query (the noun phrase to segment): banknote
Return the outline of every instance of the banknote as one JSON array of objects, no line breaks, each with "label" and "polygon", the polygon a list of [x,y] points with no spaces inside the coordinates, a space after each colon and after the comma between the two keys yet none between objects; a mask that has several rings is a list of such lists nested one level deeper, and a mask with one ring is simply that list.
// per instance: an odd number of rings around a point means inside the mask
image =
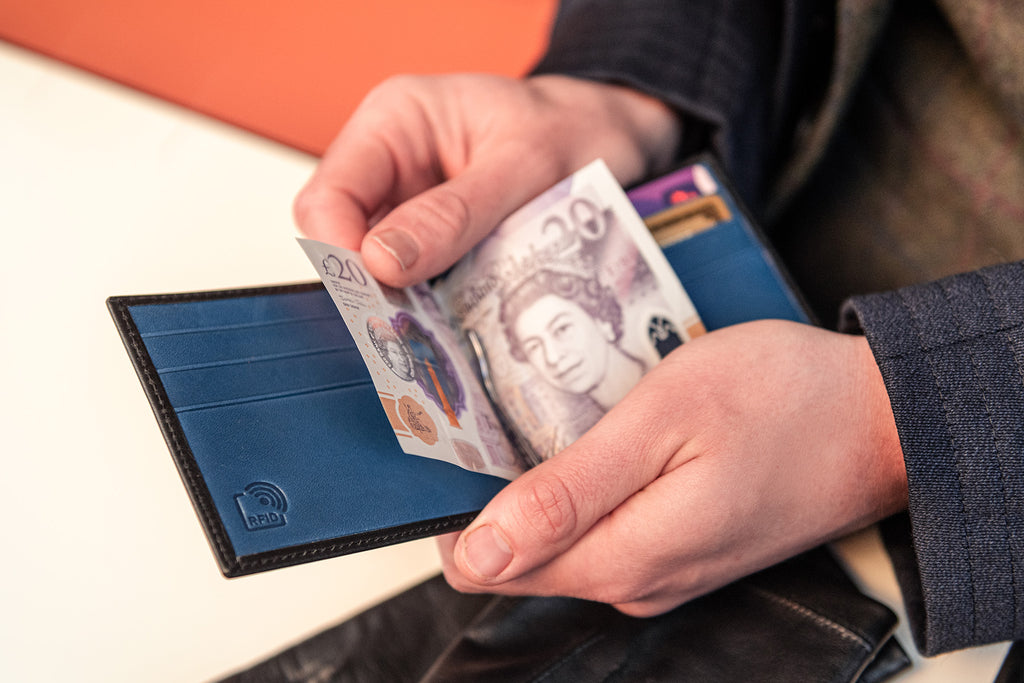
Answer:
[{"label": "banknote", "polygon": [[505,427],[492,408],[460,339],[449,325],[449,316],[442,312],[430,288],[425,284],[400,290],[378,283],[368,274],[358,253],[315,241],[298,240],[320,276],[344,320],[366,364],[381,403],[404,453],[444,460],[469,470],[512,479],[529,466],[505,434]]},{"label": "banknote", "polygon": [[563,449],[591,427],[670,351],[705,331],[700,318],[650,232],[606,166],[599,160],[578,171],[508,217],[440,280],[399,291],[372,280],[357,253],[311,240],[299,240],[338,307],[365,361],[383,407],[404,451],[510,479]]},{"label": "banknote", "polygon": [[485,359],[493,402],[526,442],[535,459],[543,460],[564,448],[592,426],[671,350],[705,331],[698,314],[649,231],[606,166],[600,161],[588,165],[511,215],[470,252],[433,289],[453,328],[476,339]]}]

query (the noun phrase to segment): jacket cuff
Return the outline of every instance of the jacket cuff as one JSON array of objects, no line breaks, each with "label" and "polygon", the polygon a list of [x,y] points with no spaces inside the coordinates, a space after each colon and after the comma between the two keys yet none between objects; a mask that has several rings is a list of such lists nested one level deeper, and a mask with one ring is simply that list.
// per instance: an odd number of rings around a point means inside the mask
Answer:
[{"label": "jacket cuff", "polygon": [[1024,262],[1004,265],[892,292],[853,298],[845,304],[842,318],[847,328],[858,326],[864,331],[887,386],[906,464],[909,488],[909,526],[897,518],[882,526],[903,592],[917,647],[927,656],[959,648],[1024,637],[1024,507]]},{"label": "jacket cuff", "polygon": [[782,13],[777,2],[734,0],[689,0],[685,2],[654,0],[565,0],[560,4],[547,52],[533,70],[533,75],[554,73],[628,86],[664,101],[679,112],[683,122],[683,147],[675,155],[681,159],[698,151],[715,150],[746,201],[753,202],[763,169],[765,143],[773,139],[771,94],[777,78]]}]

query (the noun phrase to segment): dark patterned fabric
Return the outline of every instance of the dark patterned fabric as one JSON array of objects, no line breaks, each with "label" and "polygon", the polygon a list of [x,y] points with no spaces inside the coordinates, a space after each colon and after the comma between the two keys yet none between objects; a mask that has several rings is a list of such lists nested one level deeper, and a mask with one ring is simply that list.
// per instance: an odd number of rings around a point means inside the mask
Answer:
[{"label": "dark patterned fabric", "polygon": [[935,652],[1022,636],[1024,608],[1024,537],[1021,526],[1024,509],[1024,375],[1024,264],[1015,263],[878,295],[853,299],[848,311],[858,315],[872,345],[890,393],[908,469],[913,554],[906,552],[905,540],[888,533],[889,546],[904,549],[897,561],[915,634],[924,652]]},{"label": "dark patterned fabric", "polygon": [[1024,4],[1017,0],[925,1],[839,0],[835,4],[789,0],[779,3],[640,0],[618,13],[610,0],[570,0],[559,14],[550,51],[537,69],[624,83],[663,98],[680,112],[688,145],[707,144],[715,151],[773,237],[793,275],[822,321],[836,322],[841,303],[849,298],[847,326],[865,330],[884,375],[900,432],[910,480],[909,525],[894,520],[887,538],[907,601],[918,646],[925,654],[1024,636],[1024,436],[1024,330],[1020,323],[1024,296],[1024,150]]}]

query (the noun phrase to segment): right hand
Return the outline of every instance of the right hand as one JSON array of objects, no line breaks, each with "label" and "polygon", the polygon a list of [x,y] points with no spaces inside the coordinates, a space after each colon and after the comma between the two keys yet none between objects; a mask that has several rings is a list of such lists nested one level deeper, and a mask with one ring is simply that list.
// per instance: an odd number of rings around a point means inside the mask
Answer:
[{"label": "right hand", "polygon": [[732,581],[906,508],[908,493],[907,475],[895,420],[885,384],[866,339],[787,321],[763,320],[721,328],[690,341],[669,354],[587,433],[556,455],[518,477],[499,492],[463,533],[440,538],[445,577],[456,590],[514,595],[559,595],[605,602],[632,616],[654,616]]},{"label": "right hand", "polygon": [[561,76],[540,76],[524,80],[485,75],[450,75],[429,77],[405,76],[392,78],[373,90],[357,109],[327,151],[315,173],[295,200],[295,217],[300,229],[310,237],[360,251],[369,270],[380,281],[400,288],[442,273],[514,210],[590,161],[602,157],[622,185],[631,183],[668,166],[674,158],[680,135],[678,119],[664,104],[627,88]]}]

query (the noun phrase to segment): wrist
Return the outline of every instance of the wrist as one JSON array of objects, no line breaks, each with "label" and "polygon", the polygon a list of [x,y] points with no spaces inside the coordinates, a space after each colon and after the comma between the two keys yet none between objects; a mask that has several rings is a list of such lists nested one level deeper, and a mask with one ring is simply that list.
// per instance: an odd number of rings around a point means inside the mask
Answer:
[{"label": "wrist", "polygon": [[[540,96],[571,112],[575,135],[584,139],[578,149],[590,151],[603,158],[621,183],[628,185],[668,170],[677,159],[677,151],[683,136],[682,121],[675,111],[662,101],[625,86],[560,75],[539,75],[527,80]],[[578,160],[580,164],[590,162],[591,158]]]},{"label": "wrist", "polygon": [[886,386],[870,346],[865,337],[854,337],[858,346],[857,359],[858,371],[864,379],[865,397],[871,415],[866,438],[870,450],[874,453],[876,462],[875,483],[879,490],[879,517],[891,515],[906,508],[908,500],[907,474],[901,445],[893,411]]}]

